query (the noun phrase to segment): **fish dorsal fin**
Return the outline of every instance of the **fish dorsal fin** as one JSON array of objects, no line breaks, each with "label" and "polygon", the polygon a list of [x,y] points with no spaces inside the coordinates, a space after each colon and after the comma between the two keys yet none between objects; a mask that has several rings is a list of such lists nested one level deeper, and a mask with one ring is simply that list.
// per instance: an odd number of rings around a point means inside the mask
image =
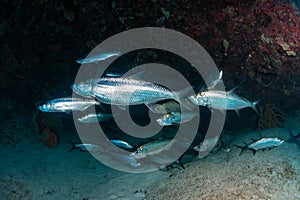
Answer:
[{"label": "fish dorsal fin", "polygon": [[238,87],[236,87],[232,88],[232,89],[228,91],[228,94],[235,94]]}]

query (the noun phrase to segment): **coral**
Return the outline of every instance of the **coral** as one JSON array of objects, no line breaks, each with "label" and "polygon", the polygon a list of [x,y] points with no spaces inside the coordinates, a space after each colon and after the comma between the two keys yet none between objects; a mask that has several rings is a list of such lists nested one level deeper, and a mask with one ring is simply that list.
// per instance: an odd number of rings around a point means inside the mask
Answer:
[{"label": "coral", "polygon": [[278,127],[282,127],[282,120],[286,120],[286,118],[282,112],[273,104],[268,103],[259,107],[259,111],[260,115],[257,128],[259,132],[265,129],[280,126]]},{"label": "coral", "polygon": [[[260,40],[258,40],[258,44],[260,51],[264,54],[269,55],[269,59],[276,60],[278,63],[290,60],[290,57],[295,57],[297,53],[300,49],[300,20],[296,13],[296,11],[294,7],[290,5],[270,0],[264,0],[259,2],[258,2],[255,8],[255,13],[257,16],[258,29],[260,36]],[[275,67],[271,70],[275,70],[279,73],[282,73],[282,69],[279,67]],[[262,70],[263,71],[267,71],[266,69]]]}]

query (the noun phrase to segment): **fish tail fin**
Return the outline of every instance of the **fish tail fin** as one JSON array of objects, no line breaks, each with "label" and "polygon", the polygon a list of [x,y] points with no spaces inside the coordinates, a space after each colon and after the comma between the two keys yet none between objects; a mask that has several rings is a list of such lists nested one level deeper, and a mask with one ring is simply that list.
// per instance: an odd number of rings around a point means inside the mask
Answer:
[{"label": "fish tail fin", "polygon": [[176,99],[180,104],[181,105],[188,110],[192,110],[193,108],[191,104],[187,100],[188,95],[193,92],[193,87],[189,86],[189,87],[183,89],[178,92],[176,92],[177,99]]},{"label": "fish tail fin", "polygon": [[73,151],[76,147],[76,143],[74,141],[70,141],[70,142],[72,145],[71,149],[67,152],[69,152]]},{"label": "fish tail fin", "polygon": [[260,102],[259,100],[257,101],[252,102],[252,106],[251,106],[254,111],[259,115],[261,114],[259,112],[257,106]]}]

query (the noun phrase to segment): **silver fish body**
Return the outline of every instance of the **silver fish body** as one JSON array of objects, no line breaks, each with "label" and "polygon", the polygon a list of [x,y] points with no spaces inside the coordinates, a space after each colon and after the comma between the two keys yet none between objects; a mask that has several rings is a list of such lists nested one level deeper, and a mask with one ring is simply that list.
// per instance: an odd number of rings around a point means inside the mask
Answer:
[{"label": "silver fish body", "polygon": [[248,149],[252,149],[257,150],[270,148],[280,146],[282,143],[283,145],[284,140],[282,140],[278,138],[263,138],[259,140],[249,145],[248,144]]},{"label": "silver fish body", "polygon": [[72,145],[73,145],[71,149],[68,151],[70,152],[75,149],[80,149],[82,151],[100,152],[104,151],[104,147],[103,149],[101,146],[94,144],[89,143],[83,144],[77,144],[73,142],[72,141]]},{"label": "silver fish body", "polygon": [[179,112],[171,112],[170,114],[166,114],[164,115],[160,118],[155,121],[157,121],[159,125],[163,126],[167,126],[171,125],[178,124],[190,121],[191,120],[198,115],[196,113],[188,112],[181,113]]},{"label": "silver fish body", "polygon": [[110,140],[110,141],[117,146],[125,149],[131,149],[134,147],[132,145],[125,141],[113,139]]},{"label": "silver fish body", "polygon": [[178,98],[176,94],[165,87],[152,83],[144,81],[132,79],[124,78],[102,78],[98,83],[98,84],[93,87],[93,92],[95,96],[100,102],[108,104],[117,105],[135,105],[151,103],[166,99],[173,99],[177,100]]},{"label": "silver fish body", "polygon": [[111,114],[94,113],[93,113],[91,114],[89,114],[82,117],[78,118],[78,122],[79,121],[83,123],[96,123],[110,120],[111,118],[112,120],[113,115]]},{"label": "silver fish body", "polygon": [[258,112],[256,106],[258,102],[251,102],[246,99],[239,96],[235,94],[231,91],[228,92],[224,91],[219,91],[214,90],[210,91],[205,91],[201,92],[196,95],[190,96],[189,99],[192,102],[197,105],[209,107],[210,109],[229,110],[233,110],[237,111],[243,108],[250,107],[256,111],[257,112]]},{"label": "silver fish body", "polygon": [[272,148],[277,147],[283,144],[284,142],[284,140],[277,138],[263,138],[250,144],[246,144],[245,142],[245,146],[241,146],[235,145],[237,147],[242,149],[240,155],[245,151],[248,150],[250,150],[255,154],[257,150],[271,149]]},{"label": "silver fish body", "polygon": [[81,99],[77,98],[59,98],[50,101],[40,106],[38,106],[38,109],[43,112],[62,112],[81,111],[85,110],[89,107],[93,105],[99,105],[100,103],[94,100]]},{"label": "silver fish body", "polygon": [[173,140],[158,140],[160,141],[155,141],[147,143],[141,146],[137,149],[136,153],[147,153],[155,151],[160,149],[170,143]]},{"label": "silver fish body", "polygon": [[100,61],[102,61],[114,56],[120,56],[121,54],[121,52],[111,52],[109,53],[103,53],[96,55],[91,56],[86,58],[76,60],[77,63],[80,64],[96,63]]}]

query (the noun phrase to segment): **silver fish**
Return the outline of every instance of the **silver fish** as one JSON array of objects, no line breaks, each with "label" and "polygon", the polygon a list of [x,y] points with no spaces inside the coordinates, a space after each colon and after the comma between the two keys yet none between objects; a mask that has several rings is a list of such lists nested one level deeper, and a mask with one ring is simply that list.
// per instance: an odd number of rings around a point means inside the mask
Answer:
[{"label": "silver fish", "polygon": [[81,149],[79,150],[84,151],[99,152],[104,151],[104,147],[103,149],[101,146],[94,144],[89,143],[85,144],[77,144],[74,142],[72,142],[72,146],[73,145],[71,149],[68,151],[70,152],[75,149]]},{"label": "silver fish", "polygon": [[193,96],[188,97],[190,101],[197,105],[204,106],[205,106],[211,109],[226,110],[235,110],[237,113],[239,109],[241,109],[247,107],[251,107],[254,111],[258,113],[256,106],[258,103],[258,101],[254,102],[251,102],[245,98],[239,96],[234,93],[233,90],[226,92],[228,91],[219,91],[213,90],[211,91],[205,91],[201,92],[196,95],[191,95]]},{"label": "silver fish", "polygon": [[120,56],[121,54],[121,52],[111,52],[109,53],[103,53],[96,55],[81,59],[76,60],[77,63],[80,64],[96,63],[100,61],[105,60],[111,57],[116,56]]},{"label": "silver fish", "polygon": [[110,120],[111,118],[112,120],[113,115],[111,114],[94,113],[93,113],[91,114],[89,114],[82,117],[78,118],[78,122],[79,121],[83,123],[96,123]]},{"label": "silver fish", "polygon": [[78,111],[82,111],[93,105],[100,105],[100,103],[94,100],[81,99],[77,98],[60,98],[49,101],[41,106],[38,106],[38,109],[43,112],[65,112]]},{"label": "silver fish", "polygon": [[133,147],[133,146],[125,141],[113,139],[110,140],[110,141],[117,146],[125,149],[132,149]]},{"label": "silver fish", "polygon": [[[106,155],[105,149],[99,145],[87,143],[88,144],[77,144],[73,142],[72,143],[72,148],[68,151],[70,152],[73,150],[78,148],[79,149],[82,151],[99,152],[104,156]],[[109,155],[110,160],[111,158],[118,161],[118,162],[122,162],[128,164],[129,164],[134,167],[137,167],[141,165],[141,164],[136,161],[131,155],[128,155],[120,154],[116,152],[110,152]]]},{"label": "silver fish", "polygon": [[96,97],[100,102],[108,104],[117,105],[121,107],[127,105],[134,105],[154,103],[155,102],[166,99],[173,99],[179,101],[179,93],[173,92],[167,88],[154,83],[138,80],[127,78],[102,78],[98,83],[98,84],[93,87],[93,92]]},{"label": "silver fish", "polygon": [[157,121],[159,125],[164,126],[168,126],[176,124],[178,124],[190,121],[191,120],[198,115],[195,113],[189,112],[185,112],[182,114],[179,112],[171,112],[170,114],[166,114],[164,115],[160,118],[155,121]]},{"label": "silver fish", "polygon": [[155,141],[147,143],[141,146],[137,149],[136,153],[147,153],[155,151],[162,148],[163,147],[170,143],[173,140],[157,140],[159,141]]},{"label": "silver fish", "polygon": [[263,138],[250,144],[246,144],[244,141],[245,146],[234,145],[237,147],[242,149],[240,155],[245,151],[248,150],[250,150],[255,154],[257,150],[271,149],[271,148],[280,146],[281,145],[284,143],[284,140],[277,138]]},{"label": "silver fish", "polygon": [[172,100],[170,100],[168,101],[163,103],[149,104],[148,107],[152,112],[161,114],[165,114],[173,112],[180,112],[180,104],[176,101]]}]

